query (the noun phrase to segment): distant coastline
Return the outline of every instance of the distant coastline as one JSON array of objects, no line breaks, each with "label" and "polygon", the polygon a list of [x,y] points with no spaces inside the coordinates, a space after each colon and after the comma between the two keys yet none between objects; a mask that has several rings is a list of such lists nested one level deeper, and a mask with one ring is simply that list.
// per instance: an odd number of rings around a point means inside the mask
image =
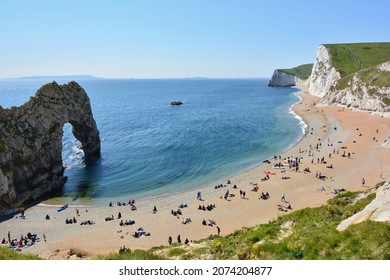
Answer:
[{"label": "distant coastline", "polygon": [[54,76],[50,75],[46,76],[26,76],[22,77],[4,78],[7,79],[14,79],[33,80],[44,80],[48,79],[59,80],[102,80],[107,78],[105,78],[92,76],[90,75],[61,75],[57,76],[53,75]]}]

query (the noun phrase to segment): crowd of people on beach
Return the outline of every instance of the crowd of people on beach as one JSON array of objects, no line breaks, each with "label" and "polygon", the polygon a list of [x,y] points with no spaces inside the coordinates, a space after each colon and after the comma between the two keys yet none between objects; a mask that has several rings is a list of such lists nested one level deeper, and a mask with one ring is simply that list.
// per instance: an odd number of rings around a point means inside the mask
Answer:
[{"label": "crowd of people on beach", "polygon": [[[251,182],[249,186],[243,186],[237,182],[231,180],[215,185],[213,191],[222,199],[216,203],[206,203],[208,192],[196,191],[196,200],[193,192],[191,196],[194,203],[182,203],[170,211],[171,216],[177,217],[171,219],[178,222],[178,230],[169,234],[168,239],[168,245],[174,242],[172,236],[177,236],[176,241],[182,244],[182,236],[178,233],[181,228],[190,228],[201,223],[203,231],[208,231],[212,234],[220,235],[221,231],[219,225],[223,225],[218,218],[219,224],[213,219],[214,215],[218,211],[220,203],[228,204],[232,201],[237,201],[239,195],[241,199],[240,204],[254,197],[260,206],[269,203],[283,215],[297,206],[289,193],[278,193],[269,188],[268,184],[276,180],[287,180],[300,175],[319,179],[318,184],[322,184],[317,190],[323,193],[339,194],[347,189],[340,187],[333,187],[331,178],[338,166],[334,160],[341,156],[345,161],[353,159],[354,154],[350,147],[338,141],[341,151],[337,147],[333,148],[334,144],[329,137],[326,145],[324,141],[316,138],[308,147],[299,149],[299,156],[292,155],[285,157],[277,155],[264,161],[264,165],[268,165],[257,178],[264,183]],[[126,217],[127,206],[133,211],[137,209],[134,198],[126,201],[109,202],[110,211],[107,217],[96,221],[104,223],[105,227],[112,226],[119,234],[119,238],[123,239],[127,235],[136,238],[151,236],[152,232],[147,231],[142,227],[139,219],[136,228],[125,233],[126,229],[132,229],[136,219]],[[27,246],[32,246],[41,239],[35,234],[29,233],[19,238],[3,238],[1,243],[16,249],[20,249]],[[147,209],[147,213],[152,214],[150,219],[159,219],[162,211],[168,214],[169,210],[158,204]],[[78,224],[77,218],[72,216],[65,219],[65,224]],[[201,218],[192,216],[187,208],[195,209],[209,212],[196,212]],[[79,225],[95,225],[94,220],[85,220]],[[114,206],[126,208],[121,208],[117,215],[111,214]],[[53,219],[47,214],[45,218],[50,224]],[[188,245],[192,242],[186,237],[183,243]],[[361,181],[362,186],[366,188],[366,181],[363,177]],[[245,193],[249,190],[253,192],[261,191],[261,195],[252,193]],[[24,219],[26,218],[24,209],[20,217]],[[308,130],[313,136],[314,128]],[[140,206],[142,211],[142,205],[140,201],[136,204]],[[359,130],[359,137],[364,136]],[[79,216],[79,212],[76,208],[77,217]],[[278,181],[281,185],[286,182]],[[375,137],[372,141],[378,141]],[[45,242],[47,237],[43,235]],[[119,223],[120,229],[116,228]],[[324,148],[328,147],[326,153]],[[322,185],[327,184],[326,188]],[[321,128],[325,130],[326,126]]]},{"label": "crowd of people on beach", "polygon": [[[24,247],[25,248],[29,247],[40,241],[40,239],[37,234],[28,232],[25,236],[23,235],[22,235],[18,238],[12,238],[11,235],[10,230],[8,233],[8,240],[5,238],[2,239],[1,244],[2,246],[6,246],[13,249],[17,251],[21,251]],[[47,236],[43,235],[44,240],[46,243],[46,237]]]}]

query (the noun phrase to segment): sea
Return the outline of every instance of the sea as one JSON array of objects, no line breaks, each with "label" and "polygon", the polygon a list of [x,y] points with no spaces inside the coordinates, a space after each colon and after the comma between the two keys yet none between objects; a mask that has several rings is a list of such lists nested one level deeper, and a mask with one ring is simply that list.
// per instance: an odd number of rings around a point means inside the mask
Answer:
[{"label": "sea", "polygon": [[[86,163],[80,144],[73,135],[71,125],[65,123],[63,137],[63,163],[66,168],[65,173],[68,179],[58,197],[81,200],[88,203],[104,203],[108,201],[123,201],[130,198],[138,199],[170,194],[182,191],[196,189],[202,186],[221,182],[239,173],[254,167],[263,161],[288,149],[303,136],[304,125],[300,118],[294,114],[291,107],[300,100],[295,94],[299,90],[294,88],[272,88],[267,86],[268,79],[82,79],[76,80],[85,90],[90,98],[93,114],[100,132],[101,144],[101,158],[91,163]],[[21,105],[29,100],[42,85],[53,80],[49,78],[27,79],[0,79],[0,105],[4,108]],[[180,101],[184,104],[180,106],[170,106],[171,101]],[[69,81],[65,78],[58,78],[56,83],[63,84]]]}]

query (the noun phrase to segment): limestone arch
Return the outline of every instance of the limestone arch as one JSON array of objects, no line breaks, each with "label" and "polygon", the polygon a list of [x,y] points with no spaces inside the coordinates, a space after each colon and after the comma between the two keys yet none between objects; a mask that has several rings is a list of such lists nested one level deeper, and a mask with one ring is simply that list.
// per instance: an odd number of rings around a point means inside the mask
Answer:
[{"label": "limestone arch", "polygon": [[82,87],[75,82],[62,85],[52,82],[41,87],[34,96],[28,102],[21,106],[8,109],[0,108],[0,213],[38,199],[47,194],[62,187],[65,181],[64,170],[62,163],[62,145],[63,127],[65,123],[70,123],[74,135],[81,143],[85,158],[100,157],[100,136],[93,116],[89,98]]}]

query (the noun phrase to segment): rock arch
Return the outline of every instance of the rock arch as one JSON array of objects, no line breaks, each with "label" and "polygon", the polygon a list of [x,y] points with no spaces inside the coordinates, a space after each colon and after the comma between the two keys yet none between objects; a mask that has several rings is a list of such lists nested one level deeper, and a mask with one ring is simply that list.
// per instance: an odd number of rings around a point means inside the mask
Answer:
[{"label": "rock arch", "polygon": [[52,191],[61,189],[67,178],[63,176],[64,168],[62,164],[62,145],[63,127],[65,123],[70,123],[75,137],[81,142],[84,153],[87,158],[100,156],[100,136],[92,112],[89,98],[82,87],[73,81],[63,85],[59,85],[55,82],[44,85],[37,92],[28,102],[21,106],[4,109],[0,106],[0,214],[24,204],[38,199]]}]

